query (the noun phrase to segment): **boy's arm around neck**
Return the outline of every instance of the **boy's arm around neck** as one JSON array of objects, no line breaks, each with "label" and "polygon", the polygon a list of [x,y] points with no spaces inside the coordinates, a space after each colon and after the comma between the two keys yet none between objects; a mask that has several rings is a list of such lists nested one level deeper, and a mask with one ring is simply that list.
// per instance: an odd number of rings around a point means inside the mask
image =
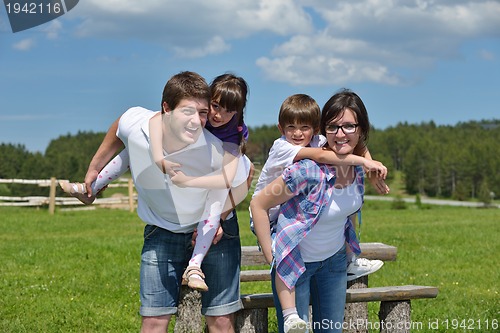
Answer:
[{"label": "boy's arm around neck", "polygon": [[340,155],[334,152],[330,149],[323,147],[314,148],[310,147],[303,147],[297,154],[294,159],[294,163],[295,162],[302,159],[310,159],[323,164],[328,164],[342,166],[355,165],[359,165],[364,166],[367,162],[367,158],[366,158],[352,154]]}]

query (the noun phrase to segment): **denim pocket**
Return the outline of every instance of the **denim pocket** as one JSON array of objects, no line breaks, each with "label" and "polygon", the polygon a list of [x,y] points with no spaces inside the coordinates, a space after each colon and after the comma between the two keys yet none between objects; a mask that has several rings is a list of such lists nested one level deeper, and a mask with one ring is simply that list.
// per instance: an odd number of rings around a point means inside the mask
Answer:
[{"label": "denim pocket", "polygon": [[222,222],[221,224],[223,231],[223,238],[228,239],[239,238],[239,227],[237,218],[236,213],[237,212],[233,211],[233,217]]},{"label": "denim pocket", "polygon": [[154,225],[149,225],[149,224],[145,226],[144,231],[144,239],[148,239],[156,232],[159,227]]}]

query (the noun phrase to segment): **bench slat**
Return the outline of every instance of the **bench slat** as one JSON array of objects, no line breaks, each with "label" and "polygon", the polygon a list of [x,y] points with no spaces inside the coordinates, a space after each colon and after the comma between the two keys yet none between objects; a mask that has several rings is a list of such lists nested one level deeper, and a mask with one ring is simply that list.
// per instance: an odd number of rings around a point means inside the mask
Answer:
[{"label": "bench slat", "polygon": [[[360,245],[362,252],[360,256],[369,259],[376,259],[384,261],[395,261],[397,256],[397,247],[384,244],[385,243],[361,243]],[[265,259],[262,253],[258,250],[258,246],[242,246],[242,255],[241,266],[253,266],[266,265]]]},{"label": "bench slat", "polygon": [[360,247],[362,252],[360,257],[366,258],[372,260],[376,259],[384,261],[396,261],[397,257],[397,247],[389,245],[382,243],[360,243]]},{"label": "bench slat", "polygon": [[437,297],[438,292],[438,288],[428,286],[406,285],[404,286],[376,287],[368,288],[352,289],[348,290],[346,297],[346,302],[350,303],[359,302],[382,301],[397,301],[414,299],[431,298]]},{"label": "bench slat", "polygon": [[252,266],[267,265],[264,255],[259,250],[258,246],[242,246],[241,251],[242,256],[241,259],[241,266]]},{"label": "bench slat", "polygon": [[246,282],[265,281],[269,281],[271,280],[270,271],[268,270],[244,270],[246,271],[241,271],[240,276],[240,282]]},{"label": "bench slat", "polygon": [[[347,290],[346,299],[347,303],[378,301],[400,301],[413,299],[430,298],[436,298],[438,293],[438,288],[427,286],[407,285],[405,286],[395,286],[370,288],[350,289]],[[267,308],[274,307],[273,297],[272,293],[263,293],[259,294],[242,295],[241,300],[245,309]]]}]

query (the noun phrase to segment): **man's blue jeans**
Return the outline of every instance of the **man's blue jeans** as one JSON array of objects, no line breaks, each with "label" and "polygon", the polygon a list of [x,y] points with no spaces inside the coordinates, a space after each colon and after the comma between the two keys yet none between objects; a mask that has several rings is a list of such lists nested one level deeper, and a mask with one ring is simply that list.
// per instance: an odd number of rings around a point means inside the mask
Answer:
[{"label": "man's blue jeans", "polygon": [[[146,225],[144,231],[144,243],[141,258],[140,277],[140,296],[141,302],[140,315],[145,316],[158,316],[176,313],[182,274],[187,265],[192,253],[192,233],[184,234],[177,234],[153,225]],[[211,246],[202,264],[202,269],[206,277],[205,280],[209,288],[208,292],[202,293],[202,314],[210,316],[220,316],[233,313],[242,308],[240,297],[240,273],[241,247],[239,235],[239,228],[236,213],[232,218],[228,219],[221,224],[224,232],[222,239],[216,244]]]}]

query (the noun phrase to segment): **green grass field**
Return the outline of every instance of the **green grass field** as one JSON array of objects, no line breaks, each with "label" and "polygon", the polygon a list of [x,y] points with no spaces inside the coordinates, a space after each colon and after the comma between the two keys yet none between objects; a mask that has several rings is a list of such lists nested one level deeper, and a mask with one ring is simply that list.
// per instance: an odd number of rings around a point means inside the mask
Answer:
[{"label": "green grass field", "polygon": [[[138,286],[138,275],[143,226],[136,215],[127,211],[99,209],[94,211],[64,212],[57,211],[52,217],[45,209],[38,210],[26,208],[1,208],[0,235],[0,332],[138,332],[140,327]],[[499,332],[500,307],[499,282],[499,231],[500,215],[498,209],[483,209],[440,207],[434,206],[429,209],[409,208],[405,210],[392,210],[390,203],[366,202],[364,210],[361,238],[362,242],[382,242],[399,247],[397,262],[388,262],[381,270],[370,277],[370,286],[417,284],[439,287],[438,299],[412,301],[412,321],[417,325],[413,332],[468,332],[472,330],[479,332]],[[248,213],[240,212],[242,244],[255,245],[255,239],[248,229]],[[241,292],[266,292],[270,290],[269,283],[244,283]],[[370,321],[375,321],[379,304],[369,303]],[[270,325],[271,332],[276,327],[273,321]]]}]

